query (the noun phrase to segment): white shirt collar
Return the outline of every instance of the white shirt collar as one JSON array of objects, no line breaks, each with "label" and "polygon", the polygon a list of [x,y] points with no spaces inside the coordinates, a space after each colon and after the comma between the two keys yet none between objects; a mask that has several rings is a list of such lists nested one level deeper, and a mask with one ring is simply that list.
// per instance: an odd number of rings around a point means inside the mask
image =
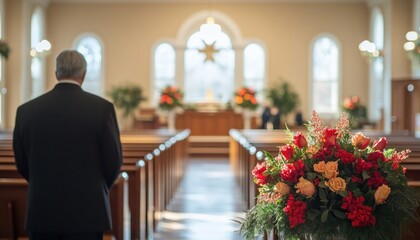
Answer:
[{"label": "white shirt collar", "polygon": [[80,86],[81,86],[80,83],[74,80],[68,79],[62,79],[64,80],[59,80],[58,84],[65,83],[69,83],[74,84]]}]

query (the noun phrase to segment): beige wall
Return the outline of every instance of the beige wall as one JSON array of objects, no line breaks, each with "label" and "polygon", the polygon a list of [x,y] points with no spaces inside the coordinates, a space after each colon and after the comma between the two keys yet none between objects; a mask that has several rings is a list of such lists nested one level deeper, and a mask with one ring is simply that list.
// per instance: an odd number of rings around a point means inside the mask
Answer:
[{"label": "beige wall", "polygon": [[6,104],[5,109],[5,123],[6,127],[13,126],[16,109],[20,102],[21,90],[21,82],[24,75],[23,72],[24,71],[22,63],[23,49],[22,50],[23,42],[23,31],[19,31],[24,24],[23,11],[24,4],[23,0],[6,0],[4,5],[5,9],[5,21],[7,24],[5,27],[5,37],[11,49],[11,51],[5,65],[5,86],[8,90],[8,92],[5,96],[5,100]]},{"label": "beige wall", "polygon": [[[364,102],[368,102],[368,63],[359,55],[358,44],[363,40],[369,38],[370,10],[366,3],[331,3],[305,4],[301,3],[227,4],[212,4],[213,9],[228,16],[236,23],[244,39],[254,39],[263,43],[267,51],[267,86],[271,85],[281,78],[289,81],[298,92],[301,99],[301,107],[308,118],[309,104],[310,46],[315,37],[325,33],[333,35],[340,43],[342,56],[342,78],[340,98],[351,95],[359,95]],[[50,3],[46,11],[46,35],[53,45],[53,51],[47,58],[47,90],[51,89],[56,80],[54,76],[55,58],[59,51],[72,47],[77,37],[84,33],[93,33],[100,37],[104,44],[105,89],[109,90],[112,86],[127,82],[140,84],[148,96],[151,88],[152,49],[156,42],[163,39],[174,39],[184,21],[198,12],[206,10],[206,4],[138,4],[134,3],[122,4],[66,4]],[[25,53],[29,50],[29,25],[30,15],[34,6],[29,0],[5,0],[5,36],[13,51],[6,63],[6,86],[9,92],[6,98],[6,127],[13,127],[14,115],[17,107],[25,98],[21,90],[24,82],[29,82],[29,55]],[[392,40],[392,62],[391,77],[396,78],[410,76],[410,63],[402,49],[405,32],[410,29],[412,0],[392,0],[391,22]]]},{"label": "beige wall", "polygon": [[[368,66],[358,51],[358,44],[369,36],[369,10],[365,3],[341,4],[326,3],[322,4],[292,4],[224,4],[212,5],[213,9],[229,16],[239,27],[244,38],[257,39],[266,44],[268,58],[268,70],[267,75],[268,85],[281,77],[289,81],[298,92],[302,103],[302,110],[306,113],[310,111],[308,86],[309,78],[310,44],[318,34],[331,33],[340,42],[342,53],[342,96],[353,95],[358,95],[366,102],[368,98],[367,93]],[[54,74],[54,57],[63,49],[72,47],[74,40],[82,33],[91,32],[97,35],[102,39],[105,49],[105,69],[106,89],[121,82],[133,82],[141,85],[148,95],[151,87],[151,52],[153,45],[160,39],[175,38],[179,29],[184,21],[196,12],[205,10],[206,6],[198,4],[105,4],[101,5],[85,4],[50,4],[47,14],[47,36],[55,49],[49,57],[49,65],[47,72],[49,88],[55,83]]]}]

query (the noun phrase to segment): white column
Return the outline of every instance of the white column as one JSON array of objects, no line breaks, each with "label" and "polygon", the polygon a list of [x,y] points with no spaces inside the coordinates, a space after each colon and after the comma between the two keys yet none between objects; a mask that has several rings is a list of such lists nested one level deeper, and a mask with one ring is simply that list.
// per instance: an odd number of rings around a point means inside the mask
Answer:
[{"label": "white column", "polygon": [[29,54],[30,48],[30,37],[31,15],[31,5],[29,1],[23,1],[22,8],[22,15],[23,19],[22,24],[22,51],[21,53],[22,61],[21,96],[21,104],[29,100],[31,95],[32,84],[31,67],[31,58]]},{"label": "white column", "polygon": [[[420,32],[420,0],[413,0],[413,25],[412,30],[419,32]],[[413,60],[411,61],[412,67],[412,77],[415,78],[420,78],[420,62],[418,61]]]},{"label": "white column", "polygon": [[234,45],[235,57],[235,75],[234,90],[235,90],[243,86],[244,75],[243,56],[243,46],[241,45]]},{"label": "white column", "polygon": [[383,5],[384,27],[385,25],[384,32],[385,37],[384,42],[384,48],[386,53],[384,57],[384,79],[383,90],[384,112],[384,117],[383,115],[384,123],[384,132],[387,134],[391,133],[391,103],[392,105],[391,96],[391,68],[392,50],[391,52],[392,46],[391,42],[392,36],[392,10],[392,3],[388,0]]}]

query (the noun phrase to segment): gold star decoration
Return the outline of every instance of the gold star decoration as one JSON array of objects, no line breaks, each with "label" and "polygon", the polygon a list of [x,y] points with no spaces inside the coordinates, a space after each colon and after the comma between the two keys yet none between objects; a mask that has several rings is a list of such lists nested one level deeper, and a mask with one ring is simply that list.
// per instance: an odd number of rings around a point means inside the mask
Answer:
[{"label": "gold star decoration", "polygon": [[213,44],[206,44],[203,40],[204,46],[205,44],[204,48],[197,50],[201,53],[204,53],[206,56],[204,62],[209,61],[215,61],[214,56],[214,54],[219,52],[221,50],[214,48],[215,42],[211,43]]}]

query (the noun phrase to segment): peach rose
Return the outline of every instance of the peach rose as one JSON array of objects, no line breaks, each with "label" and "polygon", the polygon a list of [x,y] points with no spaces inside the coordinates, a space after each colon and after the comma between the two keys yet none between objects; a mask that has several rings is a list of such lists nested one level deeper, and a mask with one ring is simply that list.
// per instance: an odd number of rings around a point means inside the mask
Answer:
[{"label": "peach rose", "polygon": [[277,191],[275,192],[281,195],[282,196],[286,195],[290,193],[290,186],[286,184],[283,182],[279,182],[274,186],[274,190]]},{"label": "peach rose", "polygon": [[330,161],[325,164],[324,170],[324,174],[325,178],[330,179],[336,177],[338,174],[338,161]]},{"label": "peach rose", "polygon": [[357,133],[357,134],[352,137],[351,142],[352,140],[352,145],[362,150],[363,150],[369,145],[370,141],[370,139],[365,136],[360,132]]},{"label": "peach rose", "polygon": [[384,203],[384,202],[388,197],[391,191],[390,187],[384,184],[377,189],[374,195],[375,200],[376,204],[380,204]]},{"label": "peach rose", "polygon": [[301,177],[300,177],[299,181],[295,186],[296,189],[297,187],[297,193],[300,193],[308,197],[312,197],[313,196],[315,192],[315,188],[314,184],[310,181]]},{"label": "peach rose", "polygon": [[344,179],[339,177],[335,177],[328,180],[328,182],[325,182],[325,185],[328,186],[331,190],[331,191],[335,192],[344,191],[346,188],[346,183]]},{"label": "peach rose", "polygon": [[319,173],[324,173],[325,169],[324,171],[325,167],[325,161],[320,161],[319,163],[315,164],[314,164],[313,168],[314,166],[314,171],[318,172]]}]

